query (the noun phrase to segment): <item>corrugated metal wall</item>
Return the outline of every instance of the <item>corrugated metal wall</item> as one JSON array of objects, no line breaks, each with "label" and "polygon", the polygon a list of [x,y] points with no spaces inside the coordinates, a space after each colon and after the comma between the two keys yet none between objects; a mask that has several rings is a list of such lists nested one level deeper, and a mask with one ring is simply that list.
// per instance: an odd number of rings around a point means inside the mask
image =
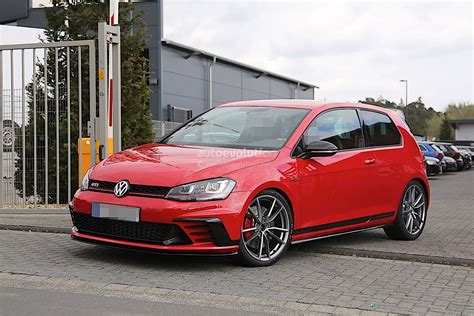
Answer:
[{"label": "corrugated metal wall", "polygon": [[[207,58],[198,55],[187,58],[187,53],[168,47],[163,47],[163,71],[162,76],[163,90],[163,119],[167,119],[166,107],[169,105],[192,110],[194,116],[208,109],[209,99],[209,65],[211,61]],[[213,106],[232,101],[263,99],[290,99],[295,97],[296,84],[283,80],[266,76],[257,77],[258,73],[233,65],[218,62],[213,67]],[[314,99],[314,89],[310,88],[306,90],[299,89],[296,96],[300,99]]]}]

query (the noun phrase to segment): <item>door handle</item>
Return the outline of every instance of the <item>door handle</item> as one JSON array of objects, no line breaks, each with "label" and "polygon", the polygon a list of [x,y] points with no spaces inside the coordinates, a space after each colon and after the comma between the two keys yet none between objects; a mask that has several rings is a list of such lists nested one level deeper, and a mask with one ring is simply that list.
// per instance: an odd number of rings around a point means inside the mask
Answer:
[{"label": "door handle", "polygon": [[374,158],[370,158],[372,159],[367,159],[363,162],[367,165],[373,164],[376,160],[375,158]]}]

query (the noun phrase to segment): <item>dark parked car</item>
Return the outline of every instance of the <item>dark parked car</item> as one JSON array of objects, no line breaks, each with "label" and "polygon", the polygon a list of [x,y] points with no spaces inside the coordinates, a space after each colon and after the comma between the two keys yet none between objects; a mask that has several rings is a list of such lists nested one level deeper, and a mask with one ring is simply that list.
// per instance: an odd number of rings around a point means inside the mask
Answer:
[{"label": "dark parked car", "polygon": [[457,165],[456,160],[453,159],[453,158],[446,156],[443,159],[446,165],[444,169],[443,168],[443,172],[456,171],[457,169]]},{"label": "dark parked car", "polygon": [[471,169],[472,165],[472,159],[470,153],[464,150],[460,150],[457,146],[453,145],[448,146],[456,152],[459,152],[463,160],[463,169],[466,170]]},{"label": "dark parked car", "polygon": [[457,168],[456,170],[459,171],[464,169],[464,160],[461,154],[457,149],[453,148],[453,145],[450,143],[435,143],[436,146],[443,151],[444,155],[452,158],[456,160]]},{"label": "dark parked car", "polygon": [[441,173],[442,173],[442,164],[440,160],[439,159],[427,156],[425,157],[425,161],[426,171],[428,176],[435,176]]},{"label": "dark parked car", "polygon": [[474,147],[464,146],[455,146],[462,152],[466,152],[471,155],[471,160],[474,160]]},{"label": "dark parked car", "polygon": [[444,152],[435,144],[436,143],[423,141],[424,142],[418,142],[419,147],[424,156],[427,157],[437,158],[437,159],[441,160],[442,167],[442,171],[444,172],[449,171],[456,171],[457,169],[457,165],[456,160],[448,156],[445,156]]}]

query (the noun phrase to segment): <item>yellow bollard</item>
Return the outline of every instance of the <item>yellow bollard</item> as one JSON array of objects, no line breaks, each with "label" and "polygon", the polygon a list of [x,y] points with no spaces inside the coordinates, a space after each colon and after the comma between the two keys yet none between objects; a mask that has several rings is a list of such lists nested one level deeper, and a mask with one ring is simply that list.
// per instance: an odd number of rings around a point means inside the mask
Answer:
[{"label": "yellow bollard", "polygon": [[[90,138],[82,138],[78,140],[78,148],[79,162],[83,161],[82,162],[82,170],[80,167],[79,174],[79,179],[83,179],[82,178],[90,167],[91,155]],[[112,155],[113,151],[113,138],[108,138],[108,156]],[[99,141],[96,141],[96,162],[100,161],[99,160],[99,145],[100,147]],[[80,154],[79,149],[82,143],[82,155]],[[78,164],[81,166],[81,163]]]}]

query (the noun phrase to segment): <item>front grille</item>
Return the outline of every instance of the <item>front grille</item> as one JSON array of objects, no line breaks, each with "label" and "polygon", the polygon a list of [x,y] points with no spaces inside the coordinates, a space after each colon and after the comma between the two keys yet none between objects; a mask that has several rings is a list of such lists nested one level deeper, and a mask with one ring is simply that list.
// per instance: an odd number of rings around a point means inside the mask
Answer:
[{"label": "front grille", "polygon": [[164,245],[170,245],[189,244],[191,241],[178,225],[172,224],[155,223],[149,222],[130,222],[100,218],[96,218],[89,215],[77,212],[71,212],[71,215],[73,223],[80,233],[109,237],[116,239]]},{"label": "front grille", "polygon": [[[157,198],[164,197],[168,193],[171,188],[170,187],[154,186],[130,184],[130,190],[127,195],[143,196],[152,197],[159,197]],[[89,190],[110,193],[114,193],[114,188],[116,184],[115,182],[111,182],[94,180],[90,179]]]}]

